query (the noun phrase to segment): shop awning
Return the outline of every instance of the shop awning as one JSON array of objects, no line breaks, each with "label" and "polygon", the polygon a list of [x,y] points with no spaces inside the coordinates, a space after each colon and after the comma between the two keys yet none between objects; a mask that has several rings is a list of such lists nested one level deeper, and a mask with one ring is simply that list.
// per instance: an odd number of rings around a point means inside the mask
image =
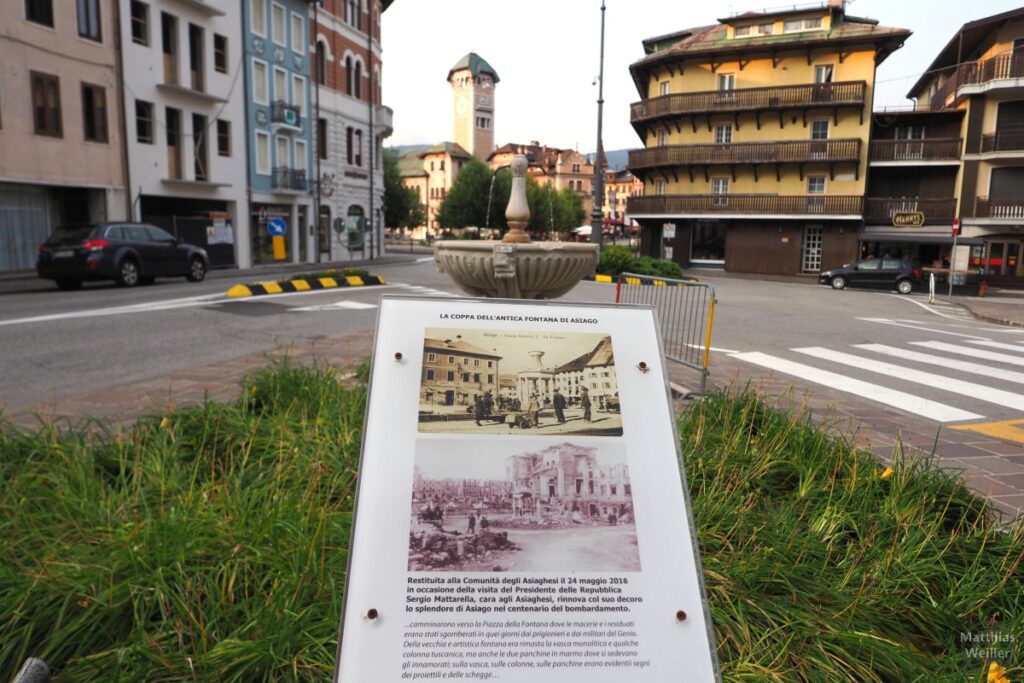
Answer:
[{"label": "shop awning", "polygon": [[[859,242],[896,242],[926,244],[945,244],[952,245],[953,239],[951,234],[919,233],[902,231],[865,231],[859,238]],[[974,237],[965,237],[961,235],[957,239],[957,246],[981,246],[985,243],[982,238]]]}]

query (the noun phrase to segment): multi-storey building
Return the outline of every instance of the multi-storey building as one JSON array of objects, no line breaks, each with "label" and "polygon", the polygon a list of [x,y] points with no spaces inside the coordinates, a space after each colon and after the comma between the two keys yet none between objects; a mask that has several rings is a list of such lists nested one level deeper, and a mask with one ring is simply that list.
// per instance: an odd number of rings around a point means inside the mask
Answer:
[{"label": "multi-storey building", "polygon": [[952,223],[955,216],[959,189],[957,185],[962,144],[962,111],[942,108],[932,109],[923,107],[889,108],[874,112],[872,120],[872,138],[869,150],[869,174],[864,207],[864,226],[860,239],[859,257],[886,256],[914,259],[927,268],[942,272],[948,269],[952,256]]},{"label": "multi-storey building", "polygon": [[453,90],[453,109],[454,141],[472,155],[485,160],[494,148],[495,89],[500,79],[494,69],[485,60],[472,51],[459,60],[450,70],[447,79]]},{"label": "multi-storey building", "polygon": [[956,271],[973,271],[984,275],[986,282],[1007,286],[1024,286],[1024,108],[1024,8],[965,23],[940,52],[908,94],[922,107],[932,110],[956,110],[947,115],[951,121],[960,123],[956,136],[962,138],[962,163],[959,167],[956,215],[962,223],[963,237],[958,240],[958,246],[953,265]]},{"label": "multi-storey building", "polygon": [[577,150],[556,148],[542,145],[537,141],[531,141],[528,145],[508,143],[494,150],[487,158],[488,165],[493,169],[509,166],[516,155],[526,155],[528,163],[527,173],[542,186],[548,186],[558,192],[568,188],[581,200],[585,214],[589,217],[593,203],[592,191],[593,171],[593,163]]},{"label": "multi-storey building", "polygon": [[775,11],[749,12],[718,20],[717,24],[690,29],[644,41],[645,57],[629,67],[642,100],[632,105],[631,120],[645,147],[630,153],[629,169],[644,180],[645,195],[628,199],[628,213],[643,226],[642,251],[659,256],[667,244],[678,263],[724,267],[731,271],[766,273],[817,273],[821,268],[839,264],[856,254],[863,212],[875,70],[911,33],[846,14],[843,0],[824,3]]},{"label": "multi-storey building", "polygon": [[0,3],[0,160],[0,271],[29,269],[35,265],[37,249],[57,224],[124,219],[128,211],[118,69],[116,52],[118,4],[110,0],[81,0],[73,4],[51,0],[27,0]]},{"label": "multi-storey building", "polygon": [[[392,110],[382,104],[382,79],[381,15],[394,0],[325,0],[322,5],[314,6],[312,40],[316,51],[314,70],[317,87],[315,103],[316,155],[315,170],[318,211],[317,232],[322,258],[347,258],[350,251],[371,257],[382,253],[384,195],[382,141],[392,133]],[[331,228],[339,219],[350,224],[360,218],[370,233],[364,236],[360,247],[349,243],[349,231],[334,232]]]},{"label": "multi-storey building", "polygon": [[283,219],[287,228],[285,261],[299,262],[316,261],[316,239],[311,228],[313,220],[312,171],[312,121],[310,25],[309,3],[302,0],[243,0],[243,9],[244,85],[247,125],[247,176],[249,180],[248,216],[252,226],[250,246],[253,264],[273,263],[276,259],[267,225],[272,218]]},{"label": "multi-storey building", "polygon": [[426,338],[424,342],[423,373],[420,394],[421,409],[434,406],[473,405],[474,396],[489,392],[494,399],[499,395],[499,363],[502,357],[462,340]]},{"label": "multi-storey building", "polygon": [[606,230],[625,231],[632,228],[633,222],[627,212],[627,201],[630,196],[642,196],[644,189],[643,182],[627,169],[606,171],[604,181],[604,196],[602,208],[603,221]]},{"label": "multi-storey building", "polygon": [[128,165],[133,217],[159,225],[183,240],[207,248],[212,266],[249,265],[249,222],[246,205],[245,97],[243,84],[242,7],[239,3],[215,3],[204,0],[132,0],[121,4],[120,25]]}]

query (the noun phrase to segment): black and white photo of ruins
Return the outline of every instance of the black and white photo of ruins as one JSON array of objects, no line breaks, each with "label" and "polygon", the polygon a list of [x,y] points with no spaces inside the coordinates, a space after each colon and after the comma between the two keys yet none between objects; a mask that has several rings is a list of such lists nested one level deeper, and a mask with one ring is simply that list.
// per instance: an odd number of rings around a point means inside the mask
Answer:
[{"label": "black and white photo of ruins", "polygon": [[420,433],[477,434],[621,436],[623,432],[614,356],[610,335],[597,333],[497,331],[442,328],[428,328],[425,333],[418,419]]},{"label": "black and white photo of ruins", "polygon": [[411,505],[408,570],[412,571],[591,572],[639,572],[640,564],[629,470],[623,446],[615,441],[598,447],[567,442],[531,449],[526,445],[500,441],[420,440],[417,447]]}]

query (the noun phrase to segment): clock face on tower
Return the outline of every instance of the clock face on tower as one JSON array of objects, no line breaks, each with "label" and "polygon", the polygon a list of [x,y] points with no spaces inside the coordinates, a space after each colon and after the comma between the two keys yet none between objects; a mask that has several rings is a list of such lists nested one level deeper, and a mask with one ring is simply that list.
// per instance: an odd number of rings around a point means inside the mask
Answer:
[{"label": "clock face on tower", "polygon": [[469,105],[468,100],[464,97],[458,97],[455,104],[457,113],[460,114],[465,114],[468,109]]}]

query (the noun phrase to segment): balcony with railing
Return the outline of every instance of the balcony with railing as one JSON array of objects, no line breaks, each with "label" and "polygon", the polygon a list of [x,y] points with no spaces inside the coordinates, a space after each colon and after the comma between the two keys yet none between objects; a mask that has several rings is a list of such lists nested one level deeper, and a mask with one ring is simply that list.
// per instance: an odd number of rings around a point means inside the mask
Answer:
[{"label": "balcony with railing", "polygon": [[702,195],[651,195],[628,197],[628,214],[635,216],[646,214],[672,216],[701,215],[737,215],[754,217],[785,216],[861,217],[863,208],[863,197],[859,195],[798,195],[746,194],[706,194]]},{"label": "balcony with railing", "polygon": [[[864,215],[865,221],[903,226],[908,225],[933,225],[940,224],[951,225],[956,209],[956,198],[930,198],[908,197],[891,198],[869,197],[865,200]],[[919,223],[914,220],[916,214],[920,214]]]},{"label": "balcony with railing", "polygon": [[272,168],[272,188],[278,190],[287,190],[291,191],[304,192],[308,191],[308,184],[306,171],[282,166]]},{"label": "balcony with railing", "polygon": [[803,141],[784,141],[774,142],[683,145],[662,146],[630,151],[628,166],[633,171],[662,167],[701,165],[766,164],[797,163],[819,161],[827,162],[848,161],[856,162],[860,160],[861,140],[856,138]]},{"label": "balcony with railing", "polygon": [[981,153],[988,153],[1012,151],[1024,151],[1024,129],[1011,129],[983,135],[981,143]]},{"label": "balcony with railing", "polygon": [[271,103],[271,122],[300,132],[303,126],[300,106],[291,104],[281,100],[277,100]]},{"label": "balcony with railing", "polygon": [[962,138],[936,138],[934,139],[902,140],[876,140],[871,142],[869,153],[869,162],[874,163],[891,164],[902,163],[912,165],[917,162],[954,162],[959,163],[962,146]]},{"label": "balcony with railing", "polygon": [[974,218],[1010,219],[1019,220],[1024,219],[1024,198],[976,197]]},{"label": "balcony with railing", "polygon": [[839,106],[864,106],[867,84],[863,81],[843,82],[722,90],[672,94],[650,98],[631,104],[631,123],[636,124],[669,117],[719,113],[773,111],[787,109],[828,108]]},{"label": "balcony with railing", "polygon": [[962,89],[967,88],[973,91],[972,86],[986,86],[1000,80],[1017,79],[1024,78],[1024,50],[1018,50],[1014,52],[1001,54],[986,60],[961,64],[954,70],[946,82],[938,88],[931,98],[932,106],[943,106],[952,95],[955,100]]}]

